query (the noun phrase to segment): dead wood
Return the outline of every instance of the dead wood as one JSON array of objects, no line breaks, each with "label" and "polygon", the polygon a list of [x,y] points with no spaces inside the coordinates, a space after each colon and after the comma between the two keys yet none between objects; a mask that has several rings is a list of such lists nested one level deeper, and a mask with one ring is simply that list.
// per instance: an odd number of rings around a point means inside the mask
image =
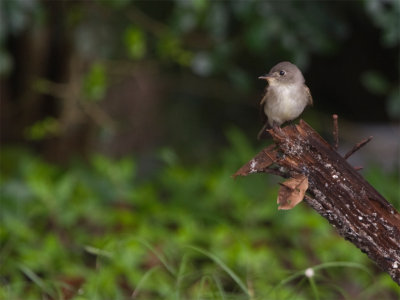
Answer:
[{"label": "dead wood", "polygon": [[348,152],[344,155],[345,160],[346,159],[348,158],[357,151],[364,146],[369,142],[371,141],[373,137],[371,136],[363,140],[357,144]]},{"label": "dead wood", "polygon": [[338,120],[338,116],[339,115],[335,114],[331,117],[333,117],[333,129],[334,145],[334,149],[337,150],[339,146],[339,137]]},{"label": "dead wood", "polygon": [[[308,191],[304,201],[322,216],[327,219],[342,237],[348,240],[365,253],[383,270],[387,272],[396,283],[400,284],[400,215],[393,206],[368,183],[335,149],[338,144],[338,138],[335,136],[335,147],[330,145],[314,130],[306,123],[301,120],[299,125],[294,125],[269,130],[275,144],[265,148],[232,176],[245,176],[249,174],[260,172],[276,174],[286,178],[297,178],[304,175],[308,180]],[[280,192],[281,202],[286,194],[293,198],[293,192],[288,191],[288,184],[284,185],[280,188],[287,189]],[[348,157],[368,142],[371,139],[366,139],[355,146],[346,156]],[[336,124],[334,131],[338,132]]]}]

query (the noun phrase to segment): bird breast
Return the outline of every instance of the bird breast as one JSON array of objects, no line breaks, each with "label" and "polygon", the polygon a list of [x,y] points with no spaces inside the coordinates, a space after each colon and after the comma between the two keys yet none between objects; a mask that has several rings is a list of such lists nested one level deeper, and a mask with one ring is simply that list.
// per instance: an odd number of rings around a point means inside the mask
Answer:
[{"label": "bird breast", "polygon": [[268,99],[264,107],[264,111],[268,118],[268,123],[272,126],[274,122],[280,125],[285,122],[292,120],[298,117],[302,112],[307,104],[306,97],[304,97],[304,87],[301,85],[281,85],[279,86],[270,86],[268,89],[268,93],[272,93],[268,97]]}]

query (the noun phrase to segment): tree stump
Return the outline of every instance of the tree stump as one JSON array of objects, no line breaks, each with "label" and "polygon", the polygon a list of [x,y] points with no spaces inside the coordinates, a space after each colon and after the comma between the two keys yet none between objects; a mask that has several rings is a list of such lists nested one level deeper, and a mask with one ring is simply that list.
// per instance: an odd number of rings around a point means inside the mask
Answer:
[{"label": "tree stump", "polygon": [[[291,202],[301,200],[306,189],[305,202],[328,220],[341,236],[348,240],[365,253],[383,270],[387,272],[396,283],[400,285],[400,215],[392,205],[386,200],[345,160],[371,138],[357,145],[347,154],[343,157],[304,121],[300,120],[299,125],[290,125],[283,128],[276,128],[269,131],[275,143],[263,150],[234,174],[233,176],[245,176],[252,173],[270,173],[291,179],[288,185],[283,182],[278,199],[282,209],[289,209],[298,203]],[[309,185],[304,185],[307,180]]]}]

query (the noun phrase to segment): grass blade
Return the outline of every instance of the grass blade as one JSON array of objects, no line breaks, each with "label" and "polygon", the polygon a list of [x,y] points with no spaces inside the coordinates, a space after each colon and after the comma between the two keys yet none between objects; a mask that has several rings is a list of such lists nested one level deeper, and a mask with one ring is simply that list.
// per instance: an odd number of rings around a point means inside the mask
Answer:
[{"label": "grass blade", "polygon": [[187,247],[200,253],[208,257],[212,260],[226,272],[236,283],[243,291],[247,296],[250,296],[246,286],[242,280],[236,275],[234,271],[229,268],[223,261],[213,254],[203,249],[193,246],[187,246]]},{"label": "grass blade", "polygon": [[21,264],[19,264],[19,269],[33,282],[44,292],[52,297],[55,297],[53,290],[47,285],[43,279],[42,279],[34,272],[29,268]]},{"label": "grass blade", "polygon": [[173,266],[168,263],[164,256],[160,253],[146,241],[138,238],[135,238],[136,242],[137,241],[154,253],[154,254],[165,267],[173,276],[176,276],[176,271]]},{"label": "grass blade", "polygon": [[146,281],[156,270],[160,268],[160,266],[156,266],[147,271],[140,280],[137,285],[131,296],[132,300],[133,298],[134,300],[140,291],[142,287],[142,286]]}]

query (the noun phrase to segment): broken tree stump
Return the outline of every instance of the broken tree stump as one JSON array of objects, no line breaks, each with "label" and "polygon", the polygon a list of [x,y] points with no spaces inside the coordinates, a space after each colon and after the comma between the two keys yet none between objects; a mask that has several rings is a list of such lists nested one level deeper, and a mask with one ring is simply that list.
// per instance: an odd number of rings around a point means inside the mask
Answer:
[{"label": "broken tree stump", "polygon": [[[264,149],[232,176],[245,176],[252,173],[270,173],[291,179],[290,184],[283,183],[278,198],[287,198],[285,203],[280,202],[280,209],[289,209],[298,203],[290,205],[293,198],[303,197],[304,193],[299,186],[306,186],[307,192],[304,198],[306,203],[328,220],[341,236],[348,240],[365,253],[383,270],[389,274],[396,283],[400,285],[400,215],[393,206],[378,193],[345,159],[314,130],[301,119],[299,125],[290,125],[283,128],[276,128],[269,131],[275,143]],[[304,180],[308,180],[308,186],[304,184]],[[298,180],[298,185],[292,183]]]}]

